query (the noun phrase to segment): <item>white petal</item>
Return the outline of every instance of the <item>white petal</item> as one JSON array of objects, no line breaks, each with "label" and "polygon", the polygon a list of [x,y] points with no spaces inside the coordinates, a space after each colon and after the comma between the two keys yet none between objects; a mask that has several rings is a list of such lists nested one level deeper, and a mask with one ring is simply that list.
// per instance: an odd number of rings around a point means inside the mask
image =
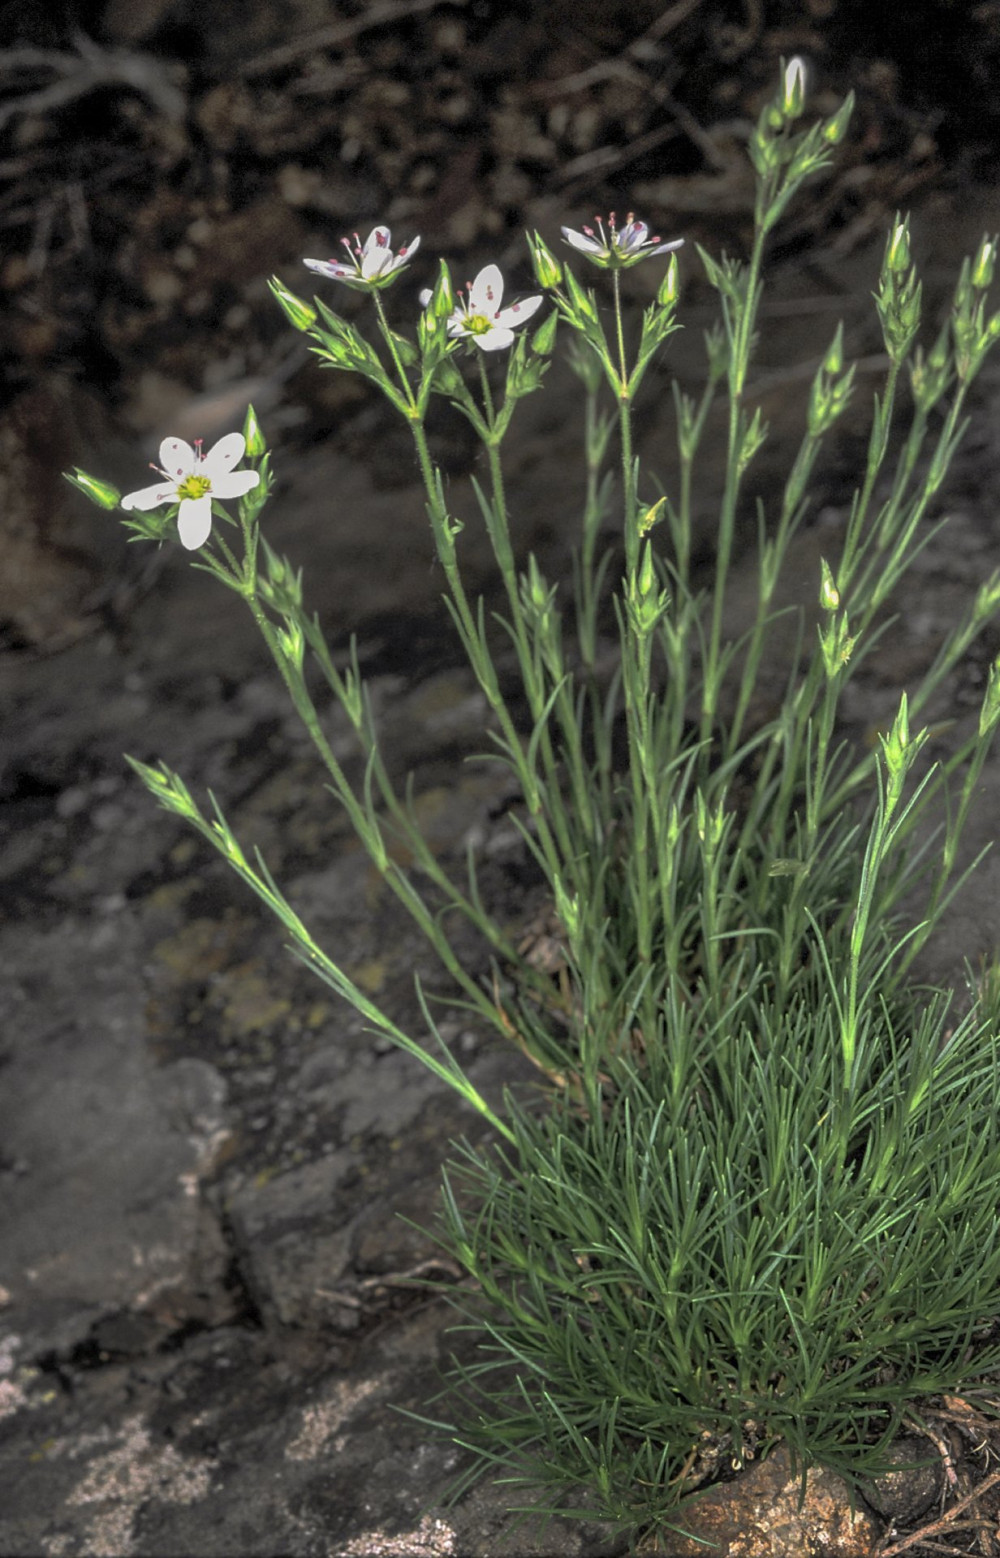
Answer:
[{"label": "white petal", "polygon": [[469,288],[468,312],[472,314],[483,314],[491,316],[499,311],[503,294],[504,284],[499,267],[492,263],[481,270]]},{"label": "white petal", "polygon": [[420,245],[421,240],[420,235],[416,235],[396,256],[395,265],[407,263],[417,251]]},{"label": "white petal", "polygon": [[186,499],[181,502],[178,520],[179,537],[183,546],[190,550],[198,549],[206,542],[211,532],[212,516],[210,496],[206,495],[196,499]]},{"label": "white petal", "polygon": [[647,224],[642,221],[631,221],[620,231],[618,245],[622,252],[629,253],[642,246],[647,240],[649,229]]},{"label": "white petal", "polygon": [[585,253],[605,253],[606,245],[582,233],[563,226],[561,230],[565,240],[572,246]]},{"label": "white petal", "polygon": [[200,469],[215,485],[218,478],[229,472],[243,457],[246,445],[243,433],[233,432],[218,440],[207,454],[203,456]]},{"label": "white petal", "polygon": [[658,246],[649,251],[651,257],[676,250],[683,246],[685,240],[682,238]]},{"label": "white petal", "polygon": [[222,500],[242,496],[260,483],[260,472],[251,470],[244,470],[222,474],[212,479],[212,495]]},{"label": "white petal", "polygon": [[193,448],[186,441],[176,438],[167,438],[160,445],[160,464],[166,476],[178,482],[193,472],[197,463],[197,457]]},{"label": "white petal", "polygon": [[390,265],[393,257],[390,245],[391,233],[387,227],[375,227],[362,247],[361,273],[364,278],[378,277]]},{"label": "white petal", "polygon": [[501,326],[491,329],[489,333],[474,336],[476,343],[483,351],[491,351],[504,349],[510,347],[515,339],[513,331],[505,327]]},{"label": "white petal", "polygon": [[391,230],[385,226],[376,226],[369,235],[362,247],[362,256],[366,256],[374,249],[381,251],[391,251]]},{"label": "white petal", "polygon": [[174,500],[176,496],[176,484],[162,479],[158,484],[139,490],[123,497],[120,503],[123,509],[145,511],[159,506],[166,502]]},{"label": "white petal", "polygon": [[354,276],[356,272],[353,266],[349,266],[341,262],[335,261],[323,261],[306,258],[303,262],[307,267],[320,274],[337,279],[342,279],[346,276]]},{"label": "white petal", "polygon": [[433,295],[432,288],[423,288],[418,295],[418,301],[423,308],[427,307]]},{"label": "white petal", "polygon": [[543,302],[543,295],[536,295],[522,300],[502,310],[496,315],[494,323],[497,327],[506,328],[515,327],[528,321],[534,314]]}]

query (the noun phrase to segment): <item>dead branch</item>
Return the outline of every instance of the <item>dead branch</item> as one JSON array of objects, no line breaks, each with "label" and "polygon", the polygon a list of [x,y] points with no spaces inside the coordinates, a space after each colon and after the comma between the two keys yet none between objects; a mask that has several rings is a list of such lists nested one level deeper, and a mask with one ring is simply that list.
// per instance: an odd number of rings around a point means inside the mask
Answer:
[{"label": "dead branch", "polygon": [[182,122],[187,110],[186,96],[168,77],[163,62],[150,56],[121,50],[104,50],[83,34],[74,37],[76,53],[20,48],[0,52],[0,76],[18,76],[26,70],[50,72],[56,79],[42,87],[13,97],[0,105],[0,131],[15,118],[50,112],[104,87],[124,85],[135,90],[172,122]]}]

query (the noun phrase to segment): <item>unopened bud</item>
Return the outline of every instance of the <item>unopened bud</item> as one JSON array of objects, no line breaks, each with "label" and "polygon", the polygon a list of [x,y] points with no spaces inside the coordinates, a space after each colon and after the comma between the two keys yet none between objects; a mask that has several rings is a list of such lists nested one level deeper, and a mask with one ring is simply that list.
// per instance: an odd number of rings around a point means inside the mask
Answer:
[{"label": "unopened bud", "polygon": [[843,366],[843,325],[841,321],[838,326],[833,340],[827,352],[823,365],[825,370],[828,374],[835,375],[841,373]]},{"label": "unopened bud", "polygon": [[118,507],[122,496],[117,488],[90,475],[76,466],[72,472],[63,472],[64,478],[83,493],[97,506],[106,510],[112,510]]},{"label": "unopened bud", "polygon": [[549,289],[559,286],[563,278],[563,267],[551,252],[537,232],[533,236],[529,235],[528,240],[535,277],[541,287]]},{"label": "unopened bud", "polygon": [[292,292],[276,277],[272,277],[267,284],[293,327],[301,331],[308,331],[316,321],[317,315],[315,310]]},{"label": "unopened bud", "polygon": [[979,720],[979,734],[981,738],[990,733],[1000,721],[1000,656],[991,666]]},{"label": "unopened bud", "polygon": [[643,550],[643,556],[639,574],[638,585],[639,591],[644,598],[650,596],[656,587],[656,579],[653,561],[651,545],[647,542]]},{"label": "unopened bud", "polygon": [[997,239],[988,239],[984,237],[973,264],[971,280],[973,287],[985,291],[991,285],[994,274],[997,251]]},{"label": "unopened bud", "polygon": [[898,711],[888,735],[881,738],[884,753],[889,774],[894,777],[901,776],[909,765],[908,756],[910,745],[910,737],[908,721],[908,704],[906,692],[901,695]]},{"label": "unopened bud", "polygon": [[267,452],[267,442],[258,422],[255,411],[252,405],[248,405],[242,430],[246,446],[245,451],[246,456],[250,458],[259,458]]},{"label": "unopened bud", "polygon": [[896,225],[890,236],[886,257],[886,263],[890,271],[900,274],[908,270],[911,262],[908,229],[908,219],[901,221],[897,219]]},{"label": "unopened bud", "polygon": [[784,95],[783,104],[785,115],[789,118],[797,118],[802,114],[805,102],[806,84],[806,69],[804,60],[799,56],[794,56],[787,65],[784,74]]},{"label": "unopened bud", "polygon": [[440,262],[440,269],[437,281],[429,299],[429,307],[434,317],[440,320],[449,318],[455,309],[454,291],[447,262],[443,258]]},{"label": "unopened bud", "polygon": [[840,604],[840,594],[835,584],[832,572],[825,558],[821,558],[821,585],[819,599],[820,604],[823,609],[829,611],[836,611]]},{"label": "unopened bud", "polygon": [[992,616],[1000,605],[1000,570],[995,570],[987,582],[982,585],[977,593],[974,608],[974,618],[978,621],[982,621]]},{"label": "unopened bud", "polygon": [[534,354],[544,357],[549,356],[553,350],[559,319],[558,313],[553,309],[531,339],[531,349]]},{"label": "unopened bud", "polygon": [[676,302],[679,294],[679,272],[676,254],[672,254],[665,273],[657,292],[657,302],[662,306],[667,307]]},{"label": "unopened bud", "polygon": [[821,132],[822,137],[829,145],[837,145],[844,139],[854,107],[855,97],[852,90],[834,115],[823,124]]}]

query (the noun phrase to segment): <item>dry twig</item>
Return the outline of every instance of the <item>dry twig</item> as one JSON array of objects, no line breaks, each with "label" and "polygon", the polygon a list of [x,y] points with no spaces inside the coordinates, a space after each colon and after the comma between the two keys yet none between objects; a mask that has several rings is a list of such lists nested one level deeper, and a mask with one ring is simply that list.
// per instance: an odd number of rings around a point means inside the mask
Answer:
[{"label": "dry twig", "polygon": [[172,122],[181,122],[185,116],[187,105],[184,93],[168,79],[163,63],[148,55],[119,50],[104,50],[83,34],[78,32],[74,39],[76,54],[22,47],[0,52],[0,76],[19,76],[26,71],[45,71],[57,78],[48,85],[13,97],[0,105],[0,131],[15,118],[50,112],[103,87],[127,85],[139,93]]},{"label": "dry twig", "polygon": [[[963,1529],[966,1523],[955,1524],[958,1516],[1000,1482],[1000,1470],[993,1473],[978,1484],[976,1488],[946,1511],[944,1515],[888,1547],[879,1547],[876,1558],[892,1558],[918,1545],[931,1546],[926,1538],[957,1529]],[[944,1548],[939,1545],[937,1551],[942,1552],[959,1552],[961,1550]]]},{"label": "dry twig", "polygon": [[434,9],[441,5],[464,6],[468,0],[383,0],[355,17],[325,26],[302,35],[288,43],[255,56],[237,68],[235,73],[243,79],[251,79],[293,64],[304,55],[320,50],[334,48],[353,39],[361,33]]}]

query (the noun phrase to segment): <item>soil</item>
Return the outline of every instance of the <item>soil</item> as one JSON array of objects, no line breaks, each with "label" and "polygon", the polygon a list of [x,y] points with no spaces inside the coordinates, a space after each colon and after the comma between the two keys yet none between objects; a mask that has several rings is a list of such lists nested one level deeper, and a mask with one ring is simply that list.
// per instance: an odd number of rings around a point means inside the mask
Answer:
[{"label": "soil", "polygon": [[[201,797],[211,787],[241,840],[258,846],[299,912],[404,1030],[422,1032],[413,974],[446,1003],[449,989],[336,813],[251,620],[174,549],[135,548],[59,479],[74,462],[133,488],[165,432],[208,439],[239,424],[252,398],[275,448],[280,490],[265,519],[269,540],[306,569],[307,591],[340,655],[354,633],[397,776],[408,772],[435,848],[459,869],[470,840],[481,852],[490,899],[516,928],[545,906],[505,809],[511,796],[499,771],[461,760],[482,747],[485,711],[448,630],[406,434],[354,379],[319,372],[266,294],[270,273],[308,293],[301,257],[335,254],[340,235],[384,220],[423,248],[391,304],[404,310],[445,252],[462,272],[495,258],[526,288],[522,228],[539,228],[554,247],[560,223],[633,206],[670,237],[684,234],[685,334],[671,343],[673,368],[694,384],[711,303],[692,247],[743,249],[753,196],[742,143],[784,55],[808,56],[820,110],[854,87],[858,114],[834,172],[808,191],[778,237],[755,388],[773,431],[756,476],[764,493],[786,463],[808,377],[842,316],[864,389],[823,466],[794,572],[812,577],[848,500],[881,346],[869,298],[892,211],[911,205],[931,320],[982,230],[1000,229],[1000,203],[988,182],[1000,137],[1000,7],[917,0],[906,25],[857,2],[634,5],[626,22],[598,0],[524,8],[447,0],[354,5],[312,0],[195,6],[188,0],[85,0],[36,6],[0,0],[0,216],[8,373],[0,431],[0,705],[3,721],[0,779],[0,1206],[0,1553],[37,1555],[370,1555],[615,1554],[607,1529],[566,1521],[525,1529],[489,1485],[444,1508],[463,1455],[418,1419],[448,1414],[438,1397],[450,1354],[475,1350],[430,1284],[460,1280],[429,1234],[449,1141],[482,1132],[476,1118],[414,1062],[381,1044],[282,950],[280,929],[186,828],[156,810],[121,758],[166,759]],[[804,1513],[785,1491],[798,1482],[779,1457],[716,1489],[718,1552],[871,1550],[925,1530],[910,1551],[991,1551],[998,1505],[988,1474],[997,1434],[953,1400],[927,1407],[940,1476],[925,1499],[884,1487],[857,1513],[838,1479],[815,1480]],[[1000,548],[995,373],[985,372],[948,494],[951,529],[928,549],[884,649],[856,684],[848,715],[858,735],[876,726],[987,573]],[[572,376],[557,363],[543,392],[519,407],[510,474],[518,547],[564,579],[577,499],[579,428]],[[985,861],[934,946],[927,972],[949,981],[996,948],[999,863]],[[470,491],[476,451],[445,417],[434,432],[463,533],[470,588],[496,588]],[[486,1096],[534,1086],[528,1066],[446,1005],[442,1031]],[[937,712],[973,722],[997,639],[986,637],[957,670]],[[669,481],[672,443],[666,376],[652,380],[639,434],[646,460]],[[986,771],[968,848],[990,842],[1000,786],[999,765]],[[941,1511],[980,1487],[977,1529],[926,1530]],[[341,715],[327,710],[331,740],[354,776],[361,771]],[[656,285],[640,268],[627,278],[634,306]],[[738,627],[746,584],[738,573],[729,614]],[[484,951],[468,941],[467,964],[489,978]]]}]

